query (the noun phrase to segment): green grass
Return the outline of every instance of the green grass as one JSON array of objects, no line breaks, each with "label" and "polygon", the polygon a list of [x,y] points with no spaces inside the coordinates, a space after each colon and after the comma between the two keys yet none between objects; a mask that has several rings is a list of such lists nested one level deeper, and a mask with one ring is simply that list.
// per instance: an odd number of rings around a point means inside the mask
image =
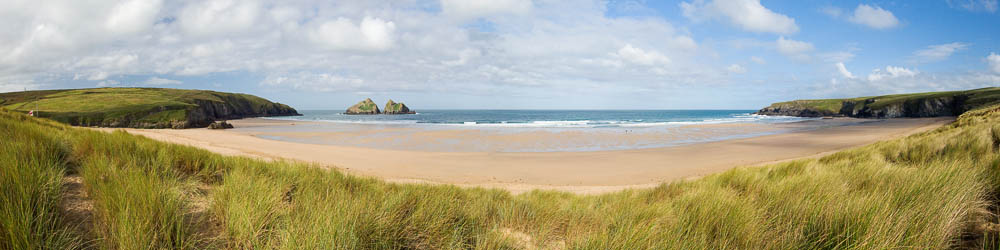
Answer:
[{"label": "green grass", "polygon": [[[846,102],[854,102],[864,105],[856,105],[854,109],[859,110],[865,107],[873,109],[880,109],[892,105],[899,105],[911,101],[934,98],[961,96],[967,96],[964,106],[960,107],[963,111],[995,103],[1000,102],[1000,87],[993,87],[962,91],[931,92],[877,96],[835,99],[798,100],[792,101],[775,103],[771,105],[772,107],[783,106],[789,106],[819,111],[823,111],[827,113],[839,113]],[[865,104],[869,99],[871,103]]]},{"label": "green grass", "polygon": [[63,249],[80,247],[82,242],[71,225],[67,224],[59,211],[59,202],[61,198],[61,181],[66,171],[65,144],[56,135],[51,134],[55,130],[66,130],[64,127],[3,111],[0,115],[0,177],[0,249]]},{"label": "green grass", "polygon": [[147,127],[158,128],[169,127],[198,118],[194,113],[203,105],[210,103],[216,103],[228,105],[225,109],[247,113],[265,114],[273,109],[292,109],[286,105],[273,103],[265,99],[250,95],[198,90],[147,88],[97,88],[91,89],[54,90],[0,93],[0,99],[6,100],[0,104],[1,106],[11,110],[23,112],[34,110],[42,117],[73,125],[119,127]]},{"label": "green grass", "polygon": [[[121,132],[107,133],[65,126],[0,110],[3,187],[2,191],[0,249],[70,248],[86,241],[100,249],[201,248],[247,249],[494,249],[552,248],[589,249],[856,249],[996,247],[997,231],[981,229],[996,227],[995,208],[1000,189],[1000,106],[991,106],[964,113],[955,123],[927,132],[839,152],[825,157],[754,167],[738,168],[692,181],[669,182],[658,187],[597,195],[579,195],[550,191],[535,191],[518,195],[495,189],[463,188],[445,185],[394,184],[293,162],[271,162],[224,156],[185,146],[168,144]],[[93,233],[82,232],[60,220],[57,204],[59,179],[67,172],[79,172],[94,204]],[[16,241],[11,237],[35,237]],[[10,203],[37,204],[15,206]]]}]

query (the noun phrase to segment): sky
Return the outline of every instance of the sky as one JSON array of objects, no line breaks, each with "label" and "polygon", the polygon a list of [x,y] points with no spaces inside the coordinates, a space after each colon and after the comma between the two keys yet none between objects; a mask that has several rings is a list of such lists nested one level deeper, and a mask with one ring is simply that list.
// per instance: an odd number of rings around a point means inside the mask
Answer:
[{"label": "sky", "polygon": [[0,92],[47,89],[110,87],[158,87],[212,90],[253,94],[302,109],[343,109],[369,96],[380,104],[391,98],[416,110],[425,109],[757,109],[778,101],[969,89],[1000,85],[1000,17],[997,0],[856,1],[689,0],[685,1],[496,0],[484,1],[440,0],[357,1],[153,0],[0,0],[0,73]]}]

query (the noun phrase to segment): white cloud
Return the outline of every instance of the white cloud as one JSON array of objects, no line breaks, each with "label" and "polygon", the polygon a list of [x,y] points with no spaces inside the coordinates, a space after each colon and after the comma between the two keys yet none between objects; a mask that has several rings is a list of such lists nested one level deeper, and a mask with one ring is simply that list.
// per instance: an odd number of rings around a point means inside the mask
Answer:
[{"label": "white cloud", "polygon": [[952,43],[943,44],[937,45],[931,45],[924,49],[914,52],[912,61],[917,62],[931,62],[943,60],[948,58],[955,52],[963,50],[969,46],[967,43],[955,42]]},{"label": "white cloud", "polygon": [[878,6],[872,6],[865,4],[859,4],[852,16],[848,19],[852,22],[868,26],[877,29],[889,29],[898,26],[899,21],[893,13]]},{"label": "white cloud", "polygon": [[786,39],[782,36],[776,42],[777,49],[780,53],[793,59],[800,60],[805,60],[810,57],[808,53],[814,51],[814,46],[810,43],[801,41]]},{"label": "white cloud", "polygon": [[995,53],[990,53],[990,54],[986,59],[989,65],[989,67],[992,71],[996,73],[1000,73],[1000,55],[999,55]]},{"label": "white cloud", "polygon": [[745,30],[755,32],[766,32],[784,34],[789,34],[797,32],[799,28],[796,24],[794,19],[766,8],[760,2],[760,0],[710,0],[707,2],[704,0],[695,0],[692,2],[681,2],[680,6],[683,11],[684,16],[695,21],[724,18],[728,20],[733,25]]},{"label": "white cloud", "polygon": [[318,74],[306,72],[300,72],[293,74],[275,74],[267,76],[261,83],[262,85],[288,87],[298,90],[329,92],[349,90],[360,91],[370,91],[375,90],[366,85],[364,80],[357,78],[352,78],[324,73]]},{"label": "white cloud", "polygon": [[131,0],[129,1],[121,2],[112,9],[105,22],[105,27],[109,30],[115,33],[133,33],[145,31],[151,27],[156,20],[157,14],[160,10],[162,3],[160,0]]},{"label": "white cloud", "polygon": [[751,56],[751,61],[758,64],[766,64],[766,60],[762,58],[755,56]]},{"label": "white cloud", "polygon": [[102,72],[97,72],[87,77],[87,80],[94,81],[103,80],[107,78],[109,76],[107,72],[106,72],[100,71]]},{"label": "white cloud", "polygon": [[261,13],[261,6],[254,1],[220,0],[208,0],[204,1],[195,1],[184,7],[178,18],[182,30],[189,34],[196,35],[217,35],[221,33],[238,33],[248,31],[255,27]]},{"label": "white cloud", "polygon": [[920,72],[916,70],[911,70],[903,67],[887,66],[884,71],[879,69],[875,69],[872,73],[868,75],[867,79],[870,81],[879,81],[889,79],[893,79],[903,77],[912,77],[918,74]]},{"label": "white cloud", "polygon": [[851,72],[847,70],[845,65],[841,62],[839,62],[835,64],[835,65],[838,71],[841,75],[842,76],[849,79],[854,79],[855,77]]},{"label": "white cloud", "polygon": [[142,84],[149,85],[173,85],[182,84],[182,82],[177,80],[168,79],[157,77],[154,76],[142,82]]},{"label": "white cloud", "polygon": [[970,11],[983,11],[993,13],[997,12],[998,6],[998,0],[947,0],[947,3],[953,8],[959,8],[964,9]]},{"label": "white cloud", "polygon": [[531,0],[499,0],[479,1],[457,0],[441,0],[442,11],[447,15],[454,16],[460,18],[470,18],[485,17],[502,14],[525,14],[533,9]]},{"label": "white cloud", "polygon": [[747,72],[747,69],[744,67],[738,64],[733,64],[729,66],[725,69],[731,73],[741,74]]},{"label": "white cloud", "polygon": [[394,45],[396,25],[393,22],[367,16],[357,25],[345,18],[340,18],[333,20],[324,22],[308,35],[315,43],[331,49],[340,50],[383,51],[389,49]]},{"label": "white cloud", "polygon": [[615,55],[624,60],[633,63],[643,65],[648,65],[665,64],[670,62],[670,59],[656,51],[646,51],[642,49],[634,47],[630,44],[627,44],[621,48],[617,51]]}]

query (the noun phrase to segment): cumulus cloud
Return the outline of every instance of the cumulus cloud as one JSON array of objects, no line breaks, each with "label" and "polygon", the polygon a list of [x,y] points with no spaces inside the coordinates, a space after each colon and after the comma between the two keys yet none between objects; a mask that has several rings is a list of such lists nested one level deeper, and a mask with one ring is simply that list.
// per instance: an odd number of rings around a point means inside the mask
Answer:
[{"label": "cumulus cloud", "polygon": [[729,66],[726,69],[728,72],[738,74],[746,73],[747,71],[748,70],[744,67],[738,64],[733,64]]},{"label": "cumulus cloud", "polygon": [[207,0],[205,1],[194,1],[184,7],[181,11],[178,20],[183,31],[189,34],[196,35],[206,35],[224,33],[236,33],[248,31],[255,26],[262,12],[259,4],[254,1],[220,0]]},{"label": "cumulus cloud", "polygon": [[733,25],[745,30],[755,32],[765,32],[783,34],[789,34],[797,32],[799,29],[794,19],[766,8],[760,2],[760,0],[696,0],[692,2],[681,2],[680,5],[684,16],[695,21],[701,21],[711,19],[726,19]]},{"label": "cumulus cloud", "polygon": [[392,47],[395,40],[395,34],[396,26],[394,22],[382,20],[378,18],[364,17],[357,26],[351,21],[345,18],[340,18],[333,20],[324,22],[314,29],[309,35],[313,42],[325,47],[336,50],[384,51]]},{"label": "cumulus cloud", "polygon": [[762,58],[755,56],[751,56],[751,61],[758,64],[766,64],[766,60]]},{"label": "cumulus cloud", "polygon": [[898,26],[899,21],[893,13],[878,6],[873,6],[865,4],[859,4],[855,10],[852,16],[850,16],[848,20],[855,23],[864,25],[876,29],[889,29]]},{"label": "cumulus cloud", "polygon": [[835,66],[842,77],[850,79],[854,79],[855,77],[846,67],[843,62],[839,62],[835,64]]},{"label": "cumulus cloud", "polygon": [[147,85],[175,85],[182,84],[182,82],[177,80],[168,79],[157,77],[154,76],[140,83]]},{"label": "cumulus cloud", "polygon": [[970,44],[958,42],[954,42],[952,43],[943,44],[937,45],[932,45],[920,50],[914,52],[913,57],[911,61],[920,63],[940,61],[946,59],[956,52],[966,49]]},{"label": "cumulus cloud", "polygon": [[947,0],[947,3],[953,8],[957,8],[964,9],[970,11],[980,11],[994,13],[998,10],[998,0]]},{"label": "cumulus cloud", "polygon": [[873,70],[873,72],[868,75],[867,78],[870,81],[879,81],[883,80],[899,78],[904,77],[912,77],[918,74],[919,71],[905,68],[901,67],[891,66],[886,66],[885,70],[877,69]]},{"label": "cumulus cloud", "polygon": [[[114,76],[137,78],[185,76],[196,83],[214,73],[234,72],[252,79],[263,87],[290,86],[289,90],[331,89],[335,85],[341,91],[429,91],[437,89],[476,94],[486,91],[521,91],[521,87],[567,90],[579,89],[581,84],[607,88],[615,83],[615,91],[647,91],[699,83],[722,83],[719,72],[701,59],[710,48],[702,48],[690,33],[659,17],[611,17],[606,15],[607,5],[601,1],[536,1],[442,2],[442,9],[426,8],[426,3],[410,1],[297,1],[267,2],[251,0],[161,1],[96,0],[92,1],[69,1],[13,2],[0,10],[0,85],[21,86],[31,82],[105,81]],[[465,14],[490,19],[482,25],[455,16]]]},{"label": "cumulus cloud", "polygon": [[986,59],[988,63],[990,70],[991,70],[995,73],[996,73],[1000,74],[1000,55],[999,55],[995,53],[990,53],[990,54]]},{"label": "cumulus cloud", "polygon": [[642,65],[648,65],[665,64],[670,62],[670,59],[656,51],[646,51],[642,49],[634,47],[630,44],[627,44],[616,52],[617,56],[622,59],[629,62]]},{"label": "cumulus cloud", "polygon": [[104,26],[109,30],[115,33],[135,33],[144,31],[151,28],[163,2],[159,0],[132,0],[122,2],[111,9]]},{"label": "cumulus cloud", "polygon": [[814,47],[811,43],[789,39],[785,39],[782,35],[776,42],[776,47],[779,52],[780,53],[793,59],[800,60],[805,60],[810,57],[808,53],[813,51]]},{"label": "cumulus cloud", "polygon": [[532,4],[531,0],[502,0],[480,1],[454,0],[441,0],[441,6],[444,13],[448,15],[464,19],[471,18],[486,17],[503,14],[525,14],[532,9]]}]

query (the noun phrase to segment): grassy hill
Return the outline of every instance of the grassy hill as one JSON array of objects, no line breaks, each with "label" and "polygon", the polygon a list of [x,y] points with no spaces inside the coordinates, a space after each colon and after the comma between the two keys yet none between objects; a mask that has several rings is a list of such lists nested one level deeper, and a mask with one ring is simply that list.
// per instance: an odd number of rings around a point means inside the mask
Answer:
[{"label": "grassy hill", "polygon": [[393,184],[305,164],[223,156],[188,146],[169,144],[121,132],[108,133],[77,128],[0,109],[0,214],[0,249],[205,249],[681,249],[890,249],[997,248],[1000,237],[997,211],[1000,188],[1000,104],[966,112],[954,123],[931,131],[842,151],[828,156],[755,167],[738,168],[696,180],[666,183],[658,187],[591,196],[539,190],[515,196],[503,190],[420,184]]},{"label": "grassy hill", "polygon": [[1000,86],[980,89],[961,91],[933,92],[836,99],[799,100],[775,103],[757,112],[758,114],[775,115],[805,116],[809,117],[828,116],[841,116],[873,118],[914,117],[949,116],[958,115],[973,108],[1000,102]]},{"label": "grassy hill", "polygon": [[11,110],[23,112],[34,110],[42,117],[73,125],[86,126],[154,128],[174,128],[203,127],[218,119],[233,119],[247,117],[285,115],[298,115],[294,109],[286,105],[269,101],[253,95],[229,93],[201,90],[165,89],[159,88],[97,88],[91,89],[52,90],[0,93],[0,106]]}]

